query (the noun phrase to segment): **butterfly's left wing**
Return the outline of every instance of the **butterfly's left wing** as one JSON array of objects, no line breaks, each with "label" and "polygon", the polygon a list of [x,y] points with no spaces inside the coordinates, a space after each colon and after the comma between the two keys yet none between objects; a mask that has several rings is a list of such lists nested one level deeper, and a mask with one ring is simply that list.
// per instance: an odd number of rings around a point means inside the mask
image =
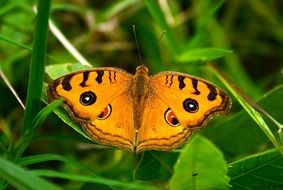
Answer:
[{"label": "butterfly's left wing", "polygon": [[219,88],[212,84],[202,79],[192,76],[175,72],[164,72],[150,77],[150,89],[143,115],[141,127],[139,129],[137,151],[141,151],[153,149],[158,150],[172,150],[185,142],[191,134],[194,129],[198,129],[205,125],[210,118],[217,114],[229,112],[231,104],[229,96]]},{"label": "butterfly's left wing", "polygon": [[133,140],[134,142],[133,115],[132,98],[130,94],[130,89],[133,79],[132,75],[122,70],[115,68],[102,67],[95,69],[80,71],[66,75],[55,80],[48,85],[47,92],[49,101],[62,97],[65,100],[63,105],[73,119],[81,124],[83,128],[92,139],[101,144],[113,146],[130,150],[134,149]]}]

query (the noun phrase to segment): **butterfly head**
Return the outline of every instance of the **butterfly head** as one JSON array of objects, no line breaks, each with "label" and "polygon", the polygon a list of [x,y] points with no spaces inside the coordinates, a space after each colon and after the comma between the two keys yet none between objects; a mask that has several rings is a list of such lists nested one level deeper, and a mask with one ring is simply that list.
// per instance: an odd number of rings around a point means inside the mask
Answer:
[{"label": "butterfly head", "polygon": [[136,68],[136,75],[147,75],[148,73],[148,69],[145,65],[144,67],[144,64],[142,64]]}]

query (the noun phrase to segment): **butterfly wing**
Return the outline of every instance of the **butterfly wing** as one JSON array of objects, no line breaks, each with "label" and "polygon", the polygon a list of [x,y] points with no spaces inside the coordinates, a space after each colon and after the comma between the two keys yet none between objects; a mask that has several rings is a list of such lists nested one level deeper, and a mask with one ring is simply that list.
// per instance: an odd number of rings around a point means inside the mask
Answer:
[{"label": "butterfly wing", "polygon": [[102,113],[102,117],[98,117],[92,121],[88,122],[82,123],[82,125],[85,130],[89,135],[91,137],[95,140],[101,144],[112,146],[125,149],[132,151],[135,149],[133,144],[135,137],[134,129],[133,128],[134,124],[133,119],[133,104],[132,100],[128,94],[128,92],[125,92],[111,101],[105,109],[106,110]]},{"label": "butterfly wing", "polygon": [[162,150],[166,151],[171,150],[177,147],[178,145],[183,143],[191,134],[191,130],[188,128],[181,125],[179,126],[173,126],[169,125],[165,119],[166,115],[166,111],[171,106],[164,101],[156,94],[152,93],[146,103],[142,119],[141,126],[139,129],[137,140],[137,144],[136,151],[139,152],[147,150]]},{"label": "butterfly wing", "polygon": [[[126,117],[123,115],[132,115],[132,109],[131,102],[132,100],[129,93],[129,89],[131,85],[133,76],[122,70],[114,68],[97,68],[97,69],[75,72],[57,79],[48,85],[47,92],[49,101],[62,97],[65,99],[64,107],[75,121],[80,122],[82,126],[91,138],[102,144],[128,149],[133,149],[133,117]],[[126,110],[127,114],[121,112],[122,107]]]},{"label": "butterfly wing", "polygon": [[223,91],[214,85],[204,80],[185,74],[174,72],[164,72],[150,77],[150,91],[144,111],[142,120],[142,124],[139,130],[137,151],[141,151],[153,149],[158,150],[171,150],[184,143],[191,134],[194,129],[198,129],[205,125],[210,118],[217,114],[226,113],[230,109],[231,103],[229,96]]}]

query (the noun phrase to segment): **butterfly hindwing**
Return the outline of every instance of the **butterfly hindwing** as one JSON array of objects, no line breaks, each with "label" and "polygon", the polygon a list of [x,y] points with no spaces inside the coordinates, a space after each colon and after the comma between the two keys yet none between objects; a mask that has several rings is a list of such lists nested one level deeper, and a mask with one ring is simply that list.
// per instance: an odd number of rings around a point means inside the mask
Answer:
[{"label": "butterfly hindwing", "polygon": [[172,116],[173,112],[171,112],[170,107],[166,102],[159,98],[157,94],[151,92],[150,97],[146,102],[146,105],[144,109],[141,126],[139,129],[137,144],[137,152],[148,150],[161,150],[168,151],[173,149],[177,147],[181,144],[190,136],[192,131],[188,128],[182,125],[178,122],[177,124]]}]

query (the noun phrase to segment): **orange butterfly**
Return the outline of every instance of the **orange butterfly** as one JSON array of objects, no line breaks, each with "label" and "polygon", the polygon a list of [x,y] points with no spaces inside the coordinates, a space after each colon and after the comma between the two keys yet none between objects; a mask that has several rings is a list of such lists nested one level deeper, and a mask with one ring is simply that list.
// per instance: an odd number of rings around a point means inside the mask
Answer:
[{"label": "orange butterfly", "polygon": [[184,143],[192,133],[193,130],[198,129],[205,125],[210,118],[217,114],[228,112],[231,106],[231,101],[228,95],[223,91],[214,85],[202,79],[182,73],[174,72],[163,72],[152,76],[148,76],[148,69],[143,65],[137,67],[135,75],[132,75],[122,70],[115,68],[104,67],[72,73],[57,79],[50,84],[47,89],[48,97],[50,101],[62,97],[65,99],[64,107],[75,121],[79,122],[87,134],[94,140],[99,143],[138,152],[148,150],[161,150],[168,151],[173,149]]}]

